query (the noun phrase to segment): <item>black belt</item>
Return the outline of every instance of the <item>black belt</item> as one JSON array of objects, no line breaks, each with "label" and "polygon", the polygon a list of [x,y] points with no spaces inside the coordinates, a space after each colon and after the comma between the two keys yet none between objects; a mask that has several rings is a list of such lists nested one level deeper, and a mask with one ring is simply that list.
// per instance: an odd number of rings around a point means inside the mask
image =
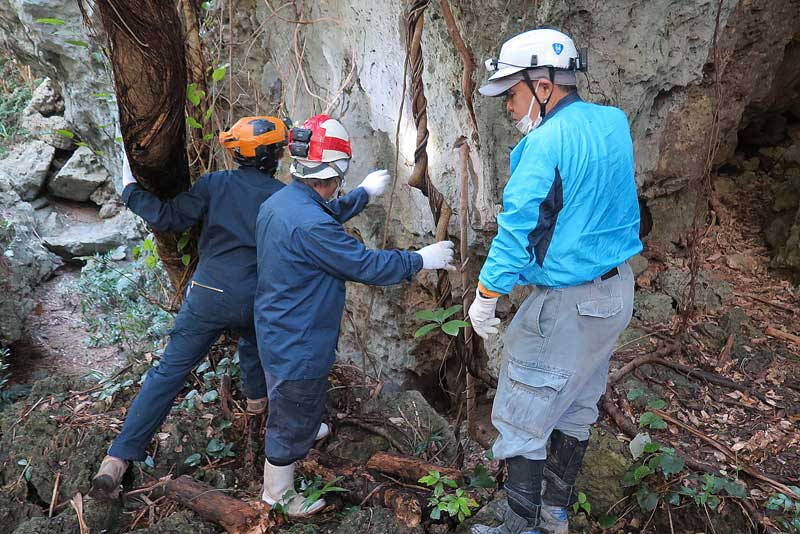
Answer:
[{"label": "black belt", "polygon": [[603,281],[607,280],[619,274],[618,268],[616,267],[615,267],[609,271],[601,276],[600,279]]}]

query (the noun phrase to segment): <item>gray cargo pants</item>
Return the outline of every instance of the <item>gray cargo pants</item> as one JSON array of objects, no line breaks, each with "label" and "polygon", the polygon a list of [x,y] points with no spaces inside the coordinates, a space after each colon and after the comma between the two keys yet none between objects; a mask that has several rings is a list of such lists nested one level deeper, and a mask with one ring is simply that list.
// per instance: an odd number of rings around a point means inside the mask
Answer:
[{"label": "gray cargo pants", "polygon": [[533,460],[546,459],[548,439],[554,428],[581,441],[588,439],[590,427],[598,417],[597,402],[606,389],[609,361],[618,337],[627,326],[632,314],[634,286],[634,276],[628,264],[623,262],[618,268],[619,274],[603,281],[599,278],[581,285],[559,289],[537,288],[523,303],[510,324],[504,340],[505,346],[498,384],[492,412],[492,422],[500,434],[493,446],[493,454],[498,460],[520,456]]}]

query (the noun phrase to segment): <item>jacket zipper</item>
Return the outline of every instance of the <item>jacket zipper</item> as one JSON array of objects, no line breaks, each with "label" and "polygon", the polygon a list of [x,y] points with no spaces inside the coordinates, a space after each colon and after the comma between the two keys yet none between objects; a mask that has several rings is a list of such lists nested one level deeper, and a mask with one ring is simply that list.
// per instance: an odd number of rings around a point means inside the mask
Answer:
[{"label": "jacket zipper", "polygon": [[191,284],[192,287],[197,286],[202,287],[206,289],[221,293],[224,293],[224,290],[206,285],[197,282],[193,280],[192,279]]}]

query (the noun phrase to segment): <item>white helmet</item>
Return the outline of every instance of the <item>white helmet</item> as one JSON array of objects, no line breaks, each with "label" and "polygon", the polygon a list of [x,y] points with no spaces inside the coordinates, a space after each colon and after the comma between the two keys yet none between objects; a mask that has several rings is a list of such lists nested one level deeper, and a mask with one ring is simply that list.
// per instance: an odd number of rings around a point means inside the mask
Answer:
[{"label": "white helmet", "polygon": [[294,176],[300,178],[308,178],[327,179],[339,176],[344,179],[352,153],[348,132],[340,122],[326,115],[317,115],[306,120],[302,127],[292,129],[289,136],[290,155],[293,161],[289,172]]},{"label": "white helmet", "polygon": [[486,60],[485,66],[491,74],[486,85],[479,89],[480,93],[486,96],[498,96],[503,94],[514,85],[523,79],[526,71],[530,79],[546,78],[559,85],[576,85],[576,71],[586,71],[586,59],[585,50],[579,52],[571,38],[565,34],[555,29],[535,29],[520,34],[508,40],[502,45],[499,57]]}]

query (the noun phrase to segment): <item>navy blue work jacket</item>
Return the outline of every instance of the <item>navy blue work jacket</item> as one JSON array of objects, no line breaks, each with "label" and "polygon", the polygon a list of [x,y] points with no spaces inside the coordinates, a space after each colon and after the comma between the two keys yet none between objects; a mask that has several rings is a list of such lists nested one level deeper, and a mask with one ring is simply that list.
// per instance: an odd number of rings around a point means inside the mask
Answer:
[{"label": "navy blue work jacket", "polygon": [[345,282],[352,281],[373,285],[392,285],[409,279],[423,267],[420,254],[397,250],[370,250],[355,238],[346,233],[342,225],[365,208],[370,196],[360,187],[337,200],[328,203],[312,188],[296,180],[264,202],[258,215],[256,229],[258,252],[258,277],[254,313],[260,354],[265,371],[279,378],[293,380],[326,377],[334,361],[345,302]]}]

